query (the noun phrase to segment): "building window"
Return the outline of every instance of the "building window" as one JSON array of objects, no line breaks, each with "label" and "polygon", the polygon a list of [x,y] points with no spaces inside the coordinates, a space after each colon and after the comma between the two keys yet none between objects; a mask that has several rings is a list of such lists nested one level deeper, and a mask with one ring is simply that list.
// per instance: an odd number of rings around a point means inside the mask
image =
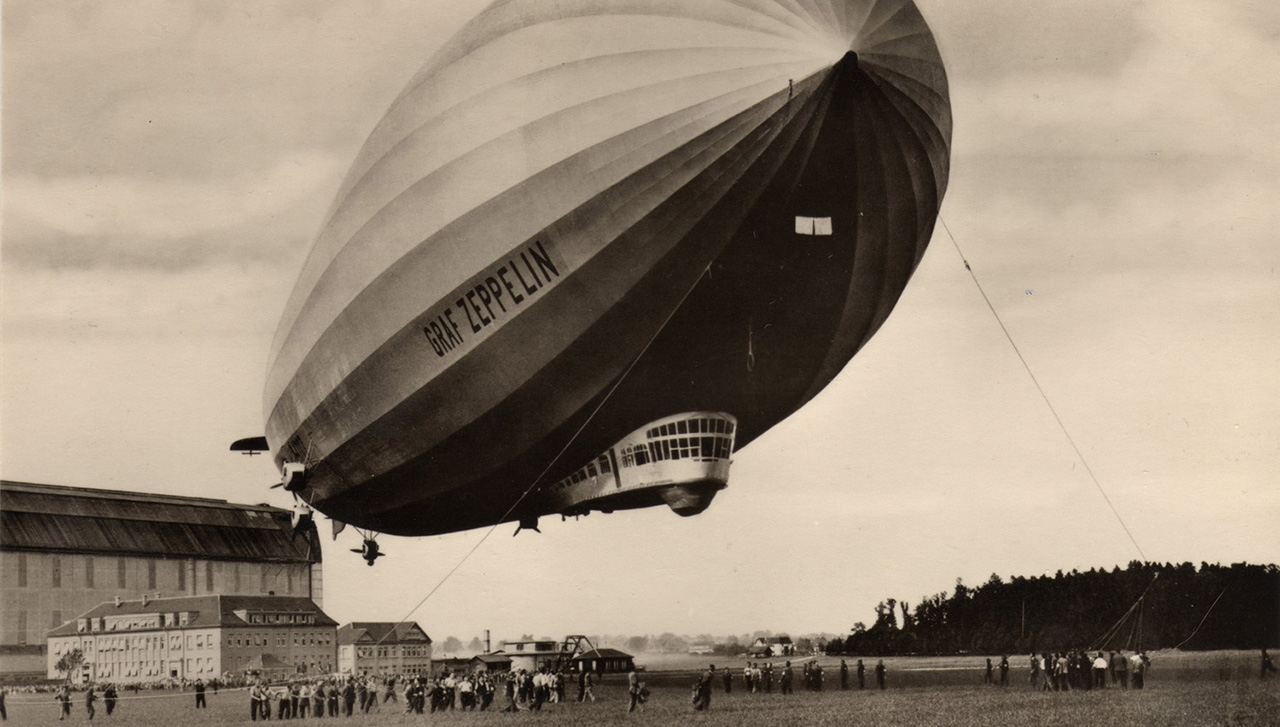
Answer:
[{"label": "building window", "polygon": [[87,556],[85,559],[85,587],[91,589],[95,587],[94,576],[94,560],[92,556]]},{"label": "building window", "polygon": [[205,570],[206,584],[206,591],[213,592],[214,588],[213,584],[214,580],[213,574],[214,570],[212,561],[207,561]]},{"label": "building window", "polygon": [[232,582],[233,580],[232,592],[237,594],[241,593],[240,563],[234,563],[231,565],[232,571]]},{"label": "building window", "polygon": [[157,588],[157,567],[156,562],[153,560],[148,562],[148,589],[153,590]]},{"label": "building window", "polygon": [[292,594],[294,590],[294,584],[293,573],[292,569],[287,569],[287,580],[286,593]]},{"label": "building window", "polygon": [[124,558],[118,558],[117,579],[117,588],[124,589],[127,587],[127,566]]},{"label": "building window", "polygon": [[59,556],[53,555],[51,558],[51,581],[52,587],[59,588],[61,587],[61,560]]},{"label": "building window", "polygon": [[178,590],[184,594],[186,591],[186,561],[178,561],[177,564],[178,586]]},{"label": "building window", "polygon": [[268,590],[268,569],[265,564],[261,566],[260,575],[260,586],[259,591],[265,594]]},{"label": "building window", "polygon": [[24,609],[17,612],[17,623],[18,643],[24,645],[28,643],[27,630],[27,613]]},{"label": "building window", "polygon": [[25,553],[20,553],[17,555],[18,579],[17,587],[27,587],[27,557]]}]

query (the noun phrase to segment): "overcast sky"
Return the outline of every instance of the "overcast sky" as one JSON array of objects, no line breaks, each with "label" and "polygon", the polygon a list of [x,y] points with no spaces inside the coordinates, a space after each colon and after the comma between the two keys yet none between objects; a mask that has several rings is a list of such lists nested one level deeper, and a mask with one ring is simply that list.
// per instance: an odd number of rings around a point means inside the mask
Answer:
[{"label": "overcast sky", "polygon": [[[395,95],[438,46],[485,1],[247,2],[5,0],[3,7],[3,245],[0,252],[0,473],[5,479],[289,504],[269,460],[228,454],[232,439],[263,433],[261,400],[268,348],[285,300],[346,168]],[[1148,560],[1280,562],[1280,244],[1280,5],[1270,0],[968,0],[919,0],[949,68],[955,124],[951,185],[941,214],[1073,439]],[[544,524],[543,533],[509,537],[514,525],[502,525],[414,616],[433,636],[605,633],[844,632],[887,596],[912,602],[965,581],[1124,564],[1140,556],[1073,450],[972,281],[942,227],[886,326],[816,400],[736,456],[729,489],[701,516],[682,520],[664,508]],[[338,620],[399,620],[477,543],[482,530],[425,539],[383,538],[387,557],[372,569],[346,550],[360,543],[352,531],[325,545],[325,609]]]}]

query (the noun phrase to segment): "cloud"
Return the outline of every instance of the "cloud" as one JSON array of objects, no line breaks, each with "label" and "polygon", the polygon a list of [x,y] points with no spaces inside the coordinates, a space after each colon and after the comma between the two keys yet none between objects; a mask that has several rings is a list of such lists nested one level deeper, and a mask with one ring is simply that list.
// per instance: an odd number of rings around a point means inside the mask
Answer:
[{"label": "cloud", "polygon": [[126,175],[87,175],[44,178],[32,175],[9,176],[5,181],[5,253],[8,261],[36,267],[82,267],[99,265],[179,268],[211,260],[264,257],[264,253],[279,253],[282,239],[296,246],[298,231],[319,226],[319,210],[337,186],[344,163],[328,155],[315,153],[282,160],[264,170],[228,179],[202,181]]},{"label": "cloud", "polygon": [[1135,18],[1139,25],[1138,43],[1109,77],[1102,78],[1077,68],[1010,67],[1005,75],[980,80],[957,93],[957,153],[1099,158],[1135,158],[1155,154],[1174,160],[1197,156],[1212,157],[1224,165],[1242,163],[1273,169],[1277,161],[1275,100],[1280,92],[1280,77],[1269,71],[1280,51],[1273,28],[1280,23],[1280,12],[1268,26],[1259,26],[1247,2],[1205,4],[1172,0],[1141,7]]},{"label": "cloud", "polygon": [[1071,71],[1101,78],[1116,73],[1136,49],[1140,35],[1137,16],[1141,3],[1135,0],[991,0],[958,3],[953,0],[917,0],[934,33],[954,84],[982,83],[1025,72],[1050,73]]}]

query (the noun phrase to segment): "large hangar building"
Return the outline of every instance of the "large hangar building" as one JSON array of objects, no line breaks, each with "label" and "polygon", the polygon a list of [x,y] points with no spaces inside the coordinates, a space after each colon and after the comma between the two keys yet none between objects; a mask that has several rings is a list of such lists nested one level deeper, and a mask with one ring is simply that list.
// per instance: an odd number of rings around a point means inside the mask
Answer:
[{"label": "large hangar building", "polygon": [[322,606],[321,548],[315,527],[295,531],[291,511],[266,506],[237,504],[215,499],[0,481],[0,638],[0,676],[46,672],[45,643],[48,632],[108,601],[214,595],[305,597]]}]

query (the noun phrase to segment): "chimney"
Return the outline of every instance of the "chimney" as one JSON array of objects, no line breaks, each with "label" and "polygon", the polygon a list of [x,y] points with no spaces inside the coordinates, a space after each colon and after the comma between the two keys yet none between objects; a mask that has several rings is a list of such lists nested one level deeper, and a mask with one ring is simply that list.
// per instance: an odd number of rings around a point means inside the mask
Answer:
[{"label": "chimney", "polygon": [[486,629],[484,632],[484,648],[486,654],[492,653],[490,638],[490,630]]}]

